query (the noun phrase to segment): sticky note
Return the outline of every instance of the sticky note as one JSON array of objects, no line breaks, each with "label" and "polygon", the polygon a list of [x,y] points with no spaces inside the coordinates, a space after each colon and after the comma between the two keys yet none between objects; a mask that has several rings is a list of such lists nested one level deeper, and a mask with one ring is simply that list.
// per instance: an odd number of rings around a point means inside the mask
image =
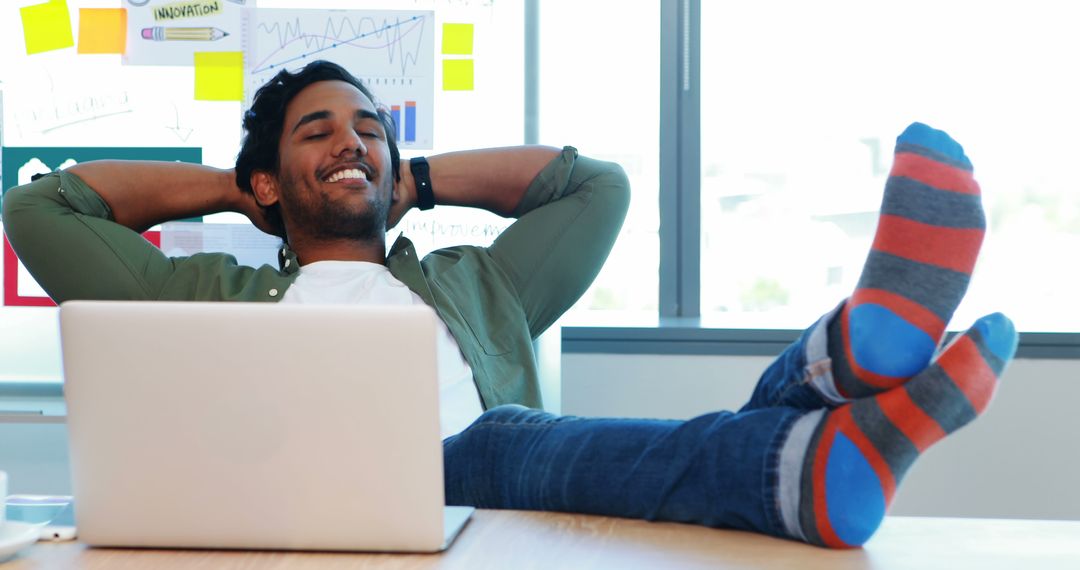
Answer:
[{"label": "sticky note", "polygon": [[243,101],[243,53],[238,51],[231,52],[194,52],[195,80],[195,99],[211,101]]},{"label": "sticky note", "polygon": [[471,59],[443,59],[443,90],[448,91],[472,91],[474,87],[474,61]]},{"label": "sticky note", "polygon": [[77,52],[81,54],[124,54],[126,41],[127,13],[124,8],[84,8],[79,10],[79,39]]},{"label": "sticky note", "polygon": [[74,46],[69,11],[65,0],[54,0],[45,3],[19,8],[23,26],[25,46],[28,55]]},{"label": "sticky note", "polygon": [[447,55],[472,55],[473,51],[473,34],[474,28],[473,24],[455,23],[444,23],[442,30],[442,48],[441,53]]}]

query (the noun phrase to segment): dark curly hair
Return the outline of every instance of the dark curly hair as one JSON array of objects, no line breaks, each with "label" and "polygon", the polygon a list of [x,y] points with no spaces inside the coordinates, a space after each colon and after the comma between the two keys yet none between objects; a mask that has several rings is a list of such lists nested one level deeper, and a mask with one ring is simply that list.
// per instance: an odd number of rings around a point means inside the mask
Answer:
[{"label": "dark curly hair", "polygon": [[[278,149],[284,126],[286,108],[293,98],[308,85],[321,81],[344,81],[354,86],[375,103],[377,99],[361,81],[339,65],[323,60],[316,60],[294,73],[283,69],[256,91],[251,108],[243,116],[243,127],[246,133],[235,164],[236,182],[241,190],[252,193],[251,176],[255,171],[278,172],[280,167]],[[400,179],[400,154],[396,142],[397,129],[392,117],[382,106],[377,105],[379,117],[385,129],[395,182]],[[266,208],[267,219],[275,226],[275,235],[285,238],[285,230],[279,204]]]}]

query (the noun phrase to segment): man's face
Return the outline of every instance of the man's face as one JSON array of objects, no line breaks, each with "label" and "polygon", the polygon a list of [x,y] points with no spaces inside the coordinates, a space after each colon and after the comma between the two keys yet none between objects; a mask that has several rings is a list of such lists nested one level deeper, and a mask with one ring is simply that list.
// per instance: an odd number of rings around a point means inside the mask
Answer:
[{"label": "man's face", "polygon": [[385,130],[372,101],[354,86],[342,81],[320,81],[307,86],[288,103],[279,150],[280,161],[277,182],[280,191],[281,211],[290,237],[305,236],[318,239],[350,239],[369,240],[383,237],[393,192],[393,176]]}]

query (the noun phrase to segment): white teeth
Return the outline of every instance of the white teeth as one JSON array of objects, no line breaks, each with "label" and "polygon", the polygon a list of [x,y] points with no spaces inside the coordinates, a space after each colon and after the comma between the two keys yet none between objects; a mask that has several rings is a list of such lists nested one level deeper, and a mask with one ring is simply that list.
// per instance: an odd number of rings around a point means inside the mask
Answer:
[{"label": "white teeth", "polygon": [[326,182],[333,183],[345,179],[356,179],[367,178],[367,174],[359,169],[347,169],[335,173],[325,179]]}]

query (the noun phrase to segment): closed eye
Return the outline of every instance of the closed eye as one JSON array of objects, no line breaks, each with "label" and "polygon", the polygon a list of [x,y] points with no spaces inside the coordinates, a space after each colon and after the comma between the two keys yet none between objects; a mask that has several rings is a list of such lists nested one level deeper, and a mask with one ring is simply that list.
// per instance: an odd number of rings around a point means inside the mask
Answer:
[{"label": "closed eye", "polygon": [[328,135],[325,133],[317,133],[305,137],[305,140],[314,140],[324,138]]}]

